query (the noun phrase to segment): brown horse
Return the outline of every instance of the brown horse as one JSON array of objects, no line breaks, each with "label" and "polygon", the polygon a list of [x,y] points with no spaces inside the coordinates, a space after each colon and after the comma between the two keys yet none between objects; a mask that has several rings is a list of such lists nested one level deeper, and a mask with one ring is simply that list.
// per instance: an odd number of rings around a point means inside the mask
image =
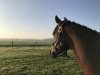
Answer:
[{"label": "brown horse", "polygon": [[84,74],[87,75],[100,75],[100,34],[96,31],[86,27],[86,26],[81,25],[77,23],[73,22],[70,21],[65,18],[64,19],[62,22],[56,15],[55,20],[57,24],[57,25],[53,32],[54,40],[54,42],[52,46],[52,50],[50,51],[53,58],[55,58],[60,54],[66,50],[71,49],[73,49],[73,51],[77,60],[80,65],[82,69]]}]

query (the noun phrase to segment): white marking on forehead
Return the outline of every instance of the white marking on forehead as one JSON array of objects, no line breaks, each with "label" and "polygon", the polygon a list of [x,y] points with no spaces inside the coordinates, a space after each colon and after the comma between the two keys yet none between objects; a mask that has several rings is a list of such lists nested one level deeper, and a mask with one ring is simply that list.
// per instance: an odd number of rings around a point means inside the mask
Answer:
[{"label": "white marking on forehead", "polygon": [[62,31],[62,27],[60,26],[58,30],[58,32],[61,32]]}]

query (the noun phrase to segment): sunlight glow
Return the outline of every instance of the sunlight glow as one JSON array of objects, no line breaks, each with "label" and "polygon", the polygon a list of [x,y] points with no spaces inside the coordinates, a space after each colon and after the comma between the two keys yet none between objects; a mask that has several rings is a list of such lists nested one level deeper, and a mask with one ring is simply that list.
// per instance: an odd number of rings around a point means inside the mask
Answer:
[{"label": "sunlight glow", "polygon": [[9,36],[5,33],[7,33],[6,28],[2,25],[0,25],[0,38],[3,37],[1,38],[5,37]]},{"label": "sunlight glow", "polygon": [[44,34],[44,36],[41,32],[41,34],[37,32],[32,33],[34,32],[27,33],[29,32],[12,32],[2,25],[0,27],[0,38],[15,38],[28,39],[39,39],[50,38],[52,36],[48,34],[49,35],[45,34],[47,35]]}]

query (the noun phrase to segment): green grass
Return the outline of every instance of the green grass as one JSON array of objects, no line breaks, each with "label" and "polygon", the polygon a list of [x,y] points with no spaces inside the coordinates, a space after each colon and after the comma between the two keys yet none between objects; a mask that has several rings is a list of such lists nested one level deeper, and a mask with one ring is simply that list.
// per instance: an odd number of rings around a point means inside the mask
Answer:
[{"label": "green grass", "polygon": [[[59,57],[56,59],[52,59],[49,53],[50,49],[50,47],[44,46],[41,46],[37,47],[0,47],[0,75],[83,75],[81,70],[80,69],[78,64],[77,63],[70,59],[68,60],[64,57]],[[69,52],[70,54],[71,56],[71,52]]]}]

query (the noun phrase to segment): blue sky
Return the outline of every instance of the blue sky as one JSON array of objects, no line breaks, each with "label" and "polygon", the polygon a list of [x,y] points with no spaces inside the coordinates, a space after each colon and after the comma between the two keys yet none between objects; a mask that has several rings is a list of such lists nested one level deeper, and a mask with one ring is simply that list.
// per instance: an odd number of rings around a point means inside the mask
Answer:
[{"label": "blue sky", "polygon": [[98,31],[100,31],[100,0],[0,0],[0,38],[25,38],[36,39],[51,38],[52,36],[52,32],[56,25],[55,20],[55,15],[58,15],[63,21],[63,17],[65,17],[70,20],[79,23],[88,27],[94,29]]}]

